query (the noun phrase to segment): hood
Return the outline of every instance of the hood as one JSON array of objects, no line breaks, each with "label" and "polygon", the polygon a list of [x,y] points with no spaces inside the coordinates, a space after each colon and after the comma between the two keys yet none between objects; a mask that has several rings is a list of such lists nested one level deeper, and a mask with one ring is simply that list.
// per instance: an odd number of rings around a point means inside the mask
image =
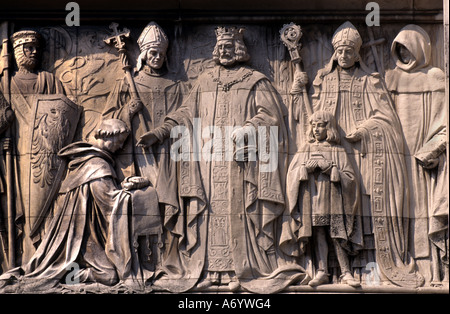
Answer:
[{"label": "hood", "polygon": [[[391,47],[391,53],[398,68],[408,72],[416,71],[429,65],[431,58],[431,44],[430,37],[424,29],[416,25],[410,24],[401,29],[401,30],[395,38]],[[413,55],[414,59],[407,64],[400,61],[396,50],[397,44],[401,44],[407,48],[409,52]]]},{"label": "hood", "polygon": [[58,152],[58,156],[63,159],[66,159],[69,163],[69,169],[77,168],[79,165],[92,158],[97,157],[104,159],[113,166],[115,164],[113,156],[108,152],[100,149],[89,143],[80,141],[72,143],[63,148]]}]

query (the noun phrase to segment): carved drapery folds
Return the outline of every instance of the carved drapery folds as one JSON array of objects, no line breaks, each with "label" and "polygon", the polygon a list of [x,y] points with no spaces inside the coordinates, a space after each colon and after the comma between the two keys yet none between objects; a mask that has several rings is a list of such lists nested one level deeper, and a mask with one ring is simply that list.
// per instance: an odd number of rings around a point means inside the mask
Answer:
[{"label": "carved drapery folds", "polygon": [[[259,25],[163,24],[152,22],[145,26],[129,25],[25,28],[11,33],[7,23],[2,23],[3,42],[0,63],[1,201],[0,230],[2,248],[0,286],[2,291],[75,291],[72,281],[86,286],[101,282],[104,291],[246,291],[258,293],[276,293],[282,291],[311,291],[336,285],[343,291],[367,291],[382,284],[409,289],[448,289],[448,196],[447,141],[448,109],[445,99],[441,26],[436,24],[370,27],[360,23]],[[69,269],[54,261],[63,246],[69,262],[82,270],[68,281]],[[91,257],[98,250],[98,261]]]}]

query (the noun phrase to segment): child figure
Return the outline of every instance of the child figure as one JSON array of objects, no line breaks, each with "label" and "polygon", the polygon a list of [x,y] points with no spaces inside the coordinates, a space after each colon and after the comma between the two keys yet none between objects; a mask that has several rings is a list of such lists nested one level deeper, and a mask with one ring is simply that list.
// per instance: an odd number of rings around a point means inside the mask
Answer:
[{"label": "child figure", "polygon": [[299,256],[305,252],[305,247],[309,240],[312,242],[317,271],[315,276],[308,284],[313,287],[329,282],[328,265],[328,244],[327,237],[331,238],[341,270],[341,282],[354,287],[360,286],[359,282],[355,280],[351,273],[348,254],[354,254],[362,248],[362,238],[359,193],[359,186],[352,166],[343,147],[339,145],[340,141],[334,116],[330,113],[325,111],[317,111],[309,118],[310,128],[308,135],[308,142],[298,151],[290,165],[287,177],[287,195],[290,220],[287,235],[284,227],[281,245],[286,247],[288,243],[297,245],[290,253],[294,256]]}]

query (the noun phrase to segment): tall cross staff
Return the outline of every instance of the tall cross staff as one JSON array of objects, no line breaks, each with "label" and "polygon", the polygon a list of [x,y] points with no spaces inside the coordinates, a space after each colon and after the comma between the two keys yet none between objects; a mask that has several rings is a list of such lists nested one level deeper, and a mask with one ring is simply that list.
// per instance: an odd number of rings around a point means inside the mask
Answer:
[{"label": "tall cross staff", "polygon": [[384,77],[384,68],[382,54],[380,58],[377,50],[376,45],[383,45],[386,40],[385,38],[381,38],[376,40],[374,38],[374,34],[372,28],[372,27],[367,26],[369,27],[367,27],[370,40],[370,41],[364,44],[363,44],[361,48],[371,47],[372,52],[377,70],[382,77]]},{"label": "tall cross staff", "polygon": [[[128,58],[125,41],[130,35],[130,31],[126,28],[121,31],[118,30],[118,23],[112,23],[109,27],[112,31],[112,36],[105,38],[104,42],[109,45],[113,45],[118,50],[120,58],[122,62],[122,67],[125,73],[127,81],[130,87],[130,92],[132,100],[141,102],[140,97],[131,73],[131,66]],[[134,148],[138,150],[142,149],[142,152],[138,152],[135,157],[141,171],[141,175],[150,179],[151,183],[155,186],[157,181],[157,165],[151,148],[148,149],[148,152],[144,152],[144,148],[138,147]],[[138,115],[140,123],[144,129],[144,132],[148,132],[147,126],[145,122],[144,117],[141,111],[138,111]]]}]

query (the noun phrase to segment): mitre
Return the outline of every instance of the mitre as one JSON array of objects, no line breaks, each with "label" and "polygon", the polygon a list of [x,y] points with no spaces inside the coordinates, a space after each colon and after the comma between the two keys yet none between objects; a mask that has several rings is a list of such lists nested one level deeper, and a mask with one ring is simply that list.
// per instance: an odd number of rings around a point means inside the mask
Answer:
[{"label": "mitre", "polygon": [[169,41],[167,36],[159,25],[154,22],[151,22],[145,27],[137,41],[141,51],[147,50],[149,48],[153,46],[157,46],[167,50],[169,43]]},{"label": "mitre", "polygon": [[362,44],[362,40],[360,35],[356,28],[351,22],[347,21],[339,27],[335,32],[332,38],[332,44],[334,49],[340,46],[344,45],[352,47],[358,52]]}]

